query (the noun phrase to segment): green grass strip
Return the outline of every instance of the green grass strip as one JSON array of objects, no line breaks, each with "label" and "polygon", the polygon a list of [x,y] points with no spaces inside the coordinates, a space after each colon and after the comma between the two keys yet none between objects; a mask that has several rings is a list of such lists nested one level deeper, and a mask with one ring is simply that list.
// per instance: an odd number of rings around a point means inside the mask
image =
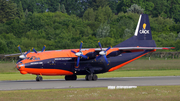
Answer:
[{"label": "green grass strip", "polygon": [[[101,78],[119,77],[136,77],[151,76],[180,76],[180,70],[154,70],[138,71],[122,71],[118,70],[118,71],[109,72],[102,74],[98,74],[98,77]],[[23,75],[19,73],[20,74],[14,73],[16,74],[0,74],[0,78],[1,82],[3,80],[35,80],[36,75],[31,75],[29,74]],[[64,76],[43,76],[43,79],[64,79]],[[84,78],[85,76],[86,75],[82,75],[78,76],[78,78]]]},{"label": "green grass strip", "polygon": [[104,88],[83,88],[63,89],[55,89],[37,90],[27,90],[7,91],[0,91],[0,101],[179,101],[180,90],[180,86],[143,86],[139,87],[139,85],[137,88],[129,89],[113,89],[115,90]]}]

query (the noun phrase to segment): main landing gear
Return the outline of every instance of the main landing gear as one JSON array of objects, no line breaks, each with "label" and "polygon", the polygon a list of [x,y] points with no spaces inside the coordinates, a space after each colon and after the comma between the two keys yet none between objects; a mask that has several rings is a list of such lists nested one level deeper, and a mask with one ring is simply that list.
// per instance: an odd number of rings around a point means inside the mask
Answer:
[{"label": "main landing gear", "polygon": [[66,75],[65,78],[65,80],[77,80],[77,76],[75,75]]},{"label": "main landing gear", "polygon": [[43,80],[42,76],[37,75],[36,80],[37,81],[42,81]]},{"label": "main landing gear", "polygon": [[98,78],[96,74],[95,74],[88,74],[90,75],[86,75],[85,78],[87,81],[93,81],[91,80],[96,81]]}]

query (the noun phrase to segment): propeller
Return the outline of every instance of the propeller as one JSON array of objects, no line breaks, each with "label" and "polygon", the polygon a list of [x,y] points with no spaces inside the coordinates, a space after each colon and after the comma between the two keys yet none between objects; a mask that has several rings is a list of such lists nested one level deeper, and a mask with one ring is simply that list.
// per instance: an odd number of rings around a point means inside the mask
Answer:
[{"label": "propeller", "polygon": [[98,41],[98,44],[101,50],[99,53],[99,57],[98,55],[95,60],[97,60],[103,56],[107,64],[108,66],[109,64],[109,63],[106,57],[107,53],[107,51],[112,47],[108,47],[104,52],[102,49],[102,47],[100,41]]},{"label": "propeller", "polygon": [[22,54],[18,57],[20,58],[17,62],[17,63],[22,60],[25,59],[27,54],[31,52],[30,51],[29,49],[25,54],[23,54],[21,49],[19,45],[17,46],[19,50],[21,53]]},{"label": "propeller", "polygon": [[41,52],[45,51],[46,45],[44,45],[42,51]]},{"label": "propeller", "polygon": [[[46,45],[44,45],[41,52],[45,51]],[[32,50],[36,53],[38,52],[32,47]]]},{"label": "propeller", "polygon": [[[22,54],[18,57],[20,58],[17,62],[17,63],[26,58],[26,55],[32,51],[30,50],[29,50],[24,54],[23,54],[21,49],[19,45],[17,46],[19,50],[21,53]],[[46,44],[45,46],[44,44],[42,51],[41,52],[45,51]],[[32,49],[36,54],[37,52],[33,47]]]},{"label": "propeller", "polygon": [[38,52],[32,47],[32,50],[36,53]]},{"label": "propeller", "polygon": [[72,50],[70,51],[73,53],[77,56],[78,56],[77,59],[76,67],[80,66],[79,65],[80,59],[82,57],[86,59],[88,59],[88,57],[84,55],[83,54],[81,51],[82,46],[83,42],[81,41],[79,52],[76,52]]}]

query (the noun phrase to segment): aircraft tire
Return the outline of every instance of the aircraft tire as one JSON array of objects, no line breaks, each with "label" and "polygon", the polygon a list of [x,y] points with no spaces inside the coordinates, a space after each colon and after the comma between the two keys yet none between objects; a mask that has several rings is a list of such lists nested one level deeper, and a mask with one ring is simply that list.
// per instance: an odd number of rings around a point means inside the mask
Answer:
[{"label": "aircraft tire", "polygon": [[41,82],[43,79],[40,75],[40,78],[39,76]]},{"label": "aircraft tire", "polygon": [[36,80],[37,81],[42,81],[44,79],[40,76],[38,77],[37,75]]},{"label": "aircraft tire", "polygon": [[76,75],[72,75],[72,80],[77,80],[77,76]]},{"label": "aircraft tire", "polygon": [[36,81],[40,81],[38,77],[36,77]]},{"label": "aircraft tire", "polygon": [[65,80],[77,80],[77,76],[75,75],[66,75],[65,78]]},{"label": "aircraft tire", "polygon": [[95,73],[92,77],[92,80],[95,81],[98,79],[98,78],[96,74]]},{"label": "aircraft tire", "polygon": [[88,81],[92,81],[92,75],[88,75],[87,77]]},{"label": "aircraft tire", "polygon": [[86,81],[88,81],[88,75],[86,75],[85,78]]},{"label": "aircraft tire", "polygon": [[66,82],[68,80],[70,80],[70,76],[66,75],[65,78]]}]

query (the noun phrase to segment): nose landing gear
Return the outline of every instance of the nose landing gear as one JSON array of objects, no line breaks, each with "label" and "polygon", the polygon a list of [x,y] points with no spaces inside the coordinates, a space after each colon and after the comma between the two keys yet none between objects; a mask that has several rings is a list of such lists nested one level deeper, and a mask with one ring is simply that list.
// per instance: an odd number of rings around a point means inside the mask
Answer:
[{"label": "nose landing gear", "polygon": [[36,80],[37,81],[42,81],[43,80],[42,76],[37,75]]}]

